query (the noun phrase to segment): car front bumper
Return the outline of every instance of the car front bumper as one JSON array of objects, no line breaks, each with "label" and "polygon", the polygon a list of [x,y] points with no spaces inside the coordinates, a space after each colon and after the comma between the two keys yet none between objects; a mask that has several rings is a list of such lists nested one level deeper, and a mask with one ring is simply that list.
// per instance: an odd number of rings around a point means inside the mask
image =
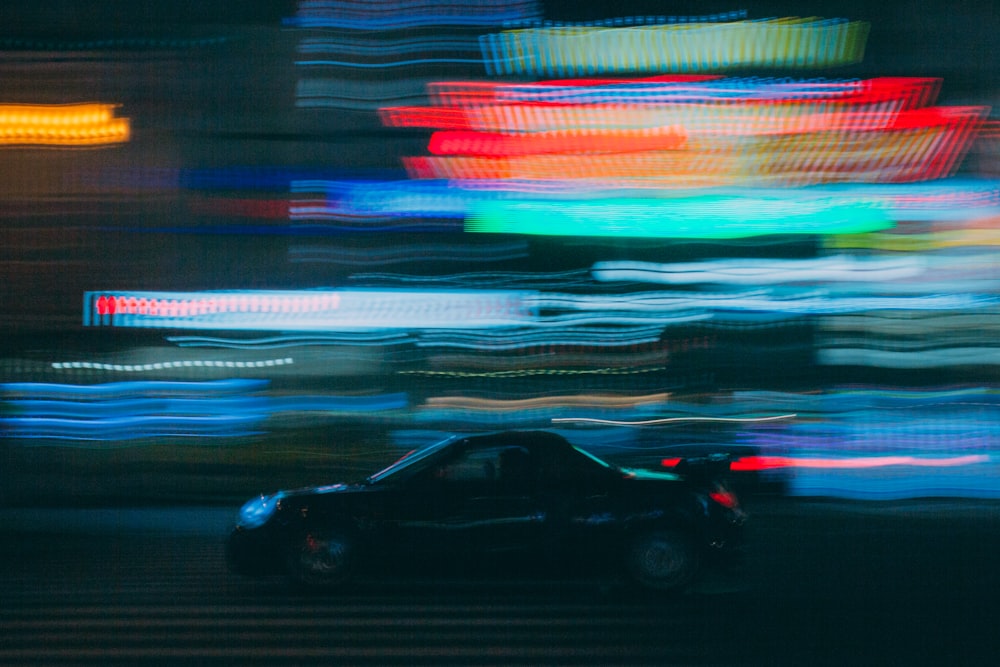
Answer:
[{"label": "car front bumper", "polygon": [[226,561],[230,571],[245,576],[264,576],[283,573],[283,569],[279,551],[274,542],[265,531],[258,529],[251,530],[240,527],[236,527],[230,534],[226,542]]}]

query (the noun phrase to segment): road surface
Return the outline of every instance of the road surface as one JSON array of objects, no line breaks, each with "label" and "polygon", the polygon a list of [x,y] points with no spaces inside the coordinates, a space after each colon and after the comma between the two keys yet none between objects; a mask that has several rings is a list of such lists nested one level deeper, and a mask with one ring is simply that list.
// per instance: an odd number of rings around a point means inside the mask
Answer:
[{"label": "road surface", "polygon": [[116,510],[0,510],[0,665],[134,664],[583,665],[695,665],[994,664],[1000,643],[996,627],[1000,578],[996,564],[1000,533],[1000,503],[951,501],[874,504],[770,499],[753,503],[747,572],[740,576],[715,577],[677,600],[633,595],[600,581],[570,579],[551,582],[505,577],[490,580],[392,575],[366,581],[347,594],[323,596],[288,592],[282,580],[249,581],[227,574],[221,547],[232,509],[188,508]]}]

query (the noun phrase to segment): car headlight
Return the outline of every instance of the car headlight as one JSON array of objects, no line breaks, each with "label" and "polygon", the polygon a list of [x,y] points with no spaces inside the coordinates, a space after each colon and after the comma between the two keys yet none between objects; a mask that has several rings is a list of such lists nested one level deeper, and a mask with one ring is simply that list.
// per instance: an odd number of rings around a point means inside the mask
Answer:
[{"label": "car headlight", "polygon": [[264,495],[246,502],[241,508],[239,512],[237,525],[246,528],[255,528],[265,524],[274,512],[279,501],[283,496],[282,492],[270,495]]}]

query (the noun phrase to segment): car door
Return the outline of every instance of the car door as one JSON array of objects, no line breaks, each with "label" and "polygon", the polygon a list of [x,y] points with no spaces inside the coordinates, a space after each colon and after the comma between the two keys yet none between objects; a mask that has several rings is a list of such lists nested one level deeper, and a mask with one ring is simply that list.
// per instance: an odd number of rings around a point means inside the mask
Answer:
[{"label": "car door", "polygon": [[562,562],[590,558],[593,551],[602,549],[614,540],[619,518],[615,488],[618,477],[614,471],[566,443],[553,446],[540,447],[536,469],[535,497],[546,516],[545,551]]},{"label": "car door", "polygon": [[461,554],[525,549],[540,538],[544,517],[531,492],[530,450],[505,443],[482,444],[474,442],[459,450],[454,457],[438,462],[411,480],[404,505],[399,506],[400,516],[397,533],[404,542],[419,550],[447,554]]}]

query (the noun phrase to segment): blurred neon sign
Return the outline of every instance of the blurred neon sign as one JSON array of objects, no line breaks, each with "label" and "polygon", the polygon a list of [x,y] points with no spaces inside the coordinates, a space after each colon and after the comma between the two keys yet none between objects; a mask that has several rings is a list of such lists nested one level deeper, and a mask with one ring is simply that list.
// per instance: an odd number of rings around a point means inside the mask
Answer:
[{"label": "blurred neon sign", "polygon": [[509,30],[480,38],[488,74],[527,75],[587,75],[623,72],[696,72],[738,67],[818,68],[857,63],[862,60],[870,26],[864,22],[853,22],[842,19],[794,18],[627,26],[623,27],[570,25]]},{"label": "blurred neon sign", "polygon": [[468,328],[506,326],[526,323],[532,317],[525,302],[529,292],[492,290],[395,290],[355,289],[351,290],[256,290],[205,292],[87,292],[84,296],[84,325],[197,329],[269,330],[302,331],[370,330],[401,328]]},{"label": "blurred neon sign", "polygon": [[127,142],[130,137],[130,124],[129,119],[114,117],[115,104],[89,104],[43,105],[0,104],[0,145],[92,146]]}]

